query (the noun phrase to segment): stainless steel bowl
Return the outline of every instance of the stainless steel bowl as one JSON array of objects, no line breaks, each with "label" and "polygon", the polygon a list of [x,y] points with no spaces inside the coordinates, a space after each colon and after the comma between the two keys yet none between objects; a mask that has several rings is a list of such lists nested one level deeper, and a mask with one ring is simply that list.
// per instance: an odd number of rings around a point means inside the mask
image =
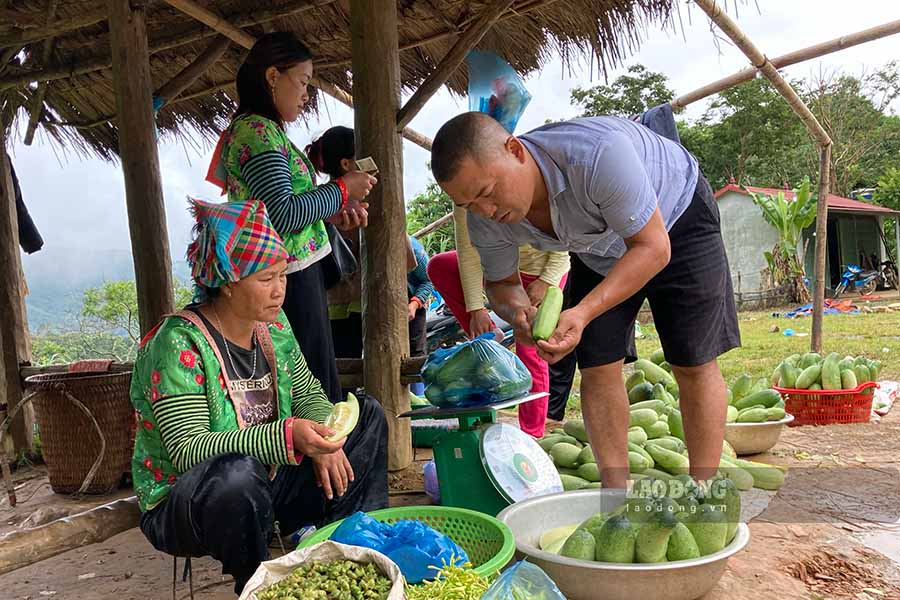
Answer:
[{"label": "stainless steel bowl", "polygon": [[637,598],[676,600],[695,600],[710,591],[715,586],[725,570],[727,559],[745,547],[749,540],[749,528],[742,522],[733,541],[722,551],[696,559],[659,564],[624,564],[591,562],[567,558],[542,551],[538,547],[540,535],[550,529],[581,522],[604,508],[608,509],[612,501],[608,490],[581,490],[538,497],[514,504],[501,512],[497,518],[510,526],[515,539],[518,559],[525,558],[541,567],[555,582],[568,600],[633,600]]},{"label": "stainless steel bowl", "polygon": [[772,448],[778,441],[785,425],[791,423],[794,419],[793,415],[787,414],[782,420],[758,423],[728,423],[726,426],[725,439],[734,449],[738,455],[746,455],[762,453]]}]

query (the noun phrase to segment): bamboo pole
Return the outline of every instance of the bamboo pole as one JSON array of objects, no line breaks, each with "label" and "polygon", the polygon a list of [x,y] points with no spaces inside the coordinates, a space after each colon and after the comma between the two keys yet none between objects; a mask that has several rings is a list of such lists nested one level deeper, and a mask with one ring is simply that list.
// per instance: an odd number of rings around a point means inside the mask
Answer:
[{"label": "bamboo pole", "polygon": [[824,259],[827,248],[827,200],[829,193],[830,165],[822,165],[821,162],[826,159],[830,160],[832,140],[810,110],[767,58],[743,32],[731,18],[715,4],[715,0],[694,0],[700,7],[748,58],[755,68],[762,72],[789,104],[816,140],[820,150],[820,175],[817,209],[816,264],[814,277],[813,322],[811,337],[811,346],[815,352],[821,349],[823,332],[825,263]]},{"label": "bamboo pole", "polygon": [[397,114],[397,126],[400,131],[410,123],[431,97],[439,90],[462,63],[469,51],[473,49],[507,9],[513,4],[515,0],[495,0],[493,4],[486,7],[469,27],[461,34],[456,42],[433,71],[426,78]]},{"label": "bamboo pole", "polygon": [[[43,112],[44,101],[48,86],[48,82],[41,82],[38,86],[31,100],[32,104],[29,113],[29,119],[24,140],[24,144],[28,146],[32,145],[35,134]],[[47,64],[52,54],[53,44],[53,39],[52,37],[45,40],[41,52],[41,64]],[[58,0],[49,0],[47,10],[47,26],[51,25],[54,19],[58,4]]]},{"label": "bamboo pole", "polygon": [[240,45],[248,49],[252,47],[255,41],[254,37],[233,25],[227,20],[219,16],[207,9],[190,0],[165,0],[167,4],[187,14],[197,20],[203,23],[212,29],[221,33]]},{"label": "bamboo pole", "polygon": [[407,306],[407,284],[404,269],[394,268],[406,262],[406,235],[403,190],[403,170],[402,140],[395,125],[401,98],[401,75],[399,53],[397,2],[393,0],[350,0],[353,83],[357,99],[354,117],[357,156],[373,156],[380,169],[379,183],[372,191],[369,210],[370,226],[364,230],[362,249],[362,284],[364,363],[365,389],[382,403],[388,424],[388,469],[400,470],[409,466],[413,459],[410,422],[397,416],[410,408],[408,390],[400,381],[401,362],[409,353]]},{"label": "bamboo pole", "polygon": [[174,77],[159,88],[154,95],[168,101],[177,97],[190,86],[226,53],[231,43],[230,39],[224,36],[218,36],[186,67]]},{"label": "bamboo pole", "polygon": [[755,68],[762,72],[805,124],[813,136],[820,145],[826,145],[831,144],[831,140],[827,133],[802,100],[780,74],[768,59],[740,29],[736,23],[712,0],[694,0],[748,58]]},{"label": "bamboo pole", "polygon": [[811,351],[821,353],[823,348],[824,300],[825,294],[825,271],[827,247],[827,224],[828,214],[827,201],[829,190],[832,144],[820,146],[819,175],[816,226],[815,255],[813,302],[813,319],[811,335]]},{"label": "bamboo pole", "polygon": [[[883,24],[801,49],[770,59],[773,66],[778,69],[852,47],[867,42],[900,33],[900,19]],[[676,98],[672,103],[673,110],[680,110],[692,103],[754,78],[758,71],[755,67],[749,67]]]},{"label": "bamboo pole", "polygon": [[163,315],[172,312],[174,296],[164,200],[162,189],[152,99],[144,9],[134,7],[130,0],[108,0],[110,36],[117,110],[125,125],[118,128],[119,150],[125,182],[126,201],[138,298],[140,329],[142,335],[151,329]]},{"label": "bamboo pole", "polygon": [[422,237],[440,228],[452,220],[453,216],[452,212],[427,225],[413,234],[413,237],[418,238]]}]

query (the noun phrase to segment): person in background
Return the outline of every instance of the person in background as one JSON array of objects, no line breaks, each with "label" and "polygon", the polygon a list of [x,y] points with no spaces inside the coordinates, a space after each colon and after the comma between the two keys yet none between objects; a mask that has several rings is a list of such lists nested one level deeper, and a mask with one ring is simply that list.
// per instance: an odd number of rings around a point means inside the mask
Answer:
[{"label": "person in background", "polygon": [[290,32],[275,32],[261,36],[253,46],[238,71],[236,82],[239,104],[234,117],[215,150],[207,179],[223,188],[231,202],[254,199],[265,203],[273,225],[283,240],[289,256],[287,286],[284,309],[313,374],[321,383],[333,403],[342,399],[328,315],[327,300],[321,261],[332,251],[324,220],[346,230],[367,226],[366,198],[376,181],[373,176],[357,171],[349,172],[317,188],[313,179],[314,170],[306,155],[291,142],[286,131],[287,124],[296,120],[309,100],[308,86],[313,74],[312,53]]},{"label": "person in background", "polygon": [[[470,339],[491,331],[497,331],[484,302],[483,276],[478,254],[469,239],[465,210],[456,206],[453,211],[456,239],[456,250],[439,254],[433,257],[429,264],[428,273],[436,289]],[[532,306],[539,306],[549,286],[564,286],[569,268],[569,256],[567,252],[543,252],[526,245],[520,248],[518,274]],[[516,353],[531,374],[533,380],[532,393],[548,392],[550,387],[548,363],[538,356],[536,347],[516,343]],[[544,397],[520,405],[518,409],[520,428],[531,436],[538,438],[543,437],[548,410],[548,398]],[[559,392],[568,396],[568,388]],[[564,377],[568,370],[559,370]],[[498,338],[502,339],[503,334],[498,331]]]},{"label": "person in background", "polygon": [[[357,271],[349,280],[338,284],[328,291],[329,311],[336,356],[340,358],[360,358],[363,354],[361,308],[361,272]],[[420,356],[426,354],[426,311],[434,289],[427,275],[428,256],[420,242],[411,236],[407,236],[407,263],[408,301],[407,310],[409,322],[410,356]],[[356,170],[354,131],[349,127],[337,126],[329,129],[308,147],[308,154],[316,170],[334,180]],[[360,243],[358,231],[341,232],[355,256],[360,259]],[[421,394],[422,390],[414,386],[412,392]]]},{"label": "person in background", "polygon": [[157,550],[182,557],[211,556],[222,563],[223,573],[235,576],[234,592],[239,594],[262,560],[268,559],[268,543],[272,535],[292,533],[306,524],[320,526],[355,513],[388,507],[386,422],[380,403],[369,395],[360,398],[359,423],[346,439],[335,443],[325,439],[335,432],[322,425],[334,408],[319,382],[311,375],[281,305],[285,298],[288,252],[270,223],[264,205],[258,201],[218,204],[193,201],[191,208],[198,225],[187,255],[199,299],[178,313],[166,317],[141,341],[129,395],[138,415],[132,469],[141,514],[140,529]]}]

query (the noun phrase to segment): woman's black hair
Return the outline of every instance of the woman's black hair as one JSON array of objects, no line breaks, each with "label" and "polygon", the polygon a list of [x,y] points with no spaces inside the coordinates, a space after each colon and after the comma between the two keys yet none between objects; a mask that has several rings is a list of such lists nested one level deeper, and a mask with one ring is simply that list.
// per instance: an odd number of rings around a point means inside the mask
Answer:
[{"label": "woman's black hair", "polygon": [[341,164],[342,159],[353,159],[355,155],[354,136],[354,129],[342,126],[336,126],[327,130],[324,134],[307,146],[306,153],[312,164],[318,172],[328,175],[334,180],[345,174]]},{"label": "woman's black hair", "polygon": [[236,79],[236,85],[239,101],[235,117],[250,114],[256,114],[274,121],[283,126],[283,120],[275,105],[273,95],[266,77],[267,68],[275,66],[280,72],[312,59],[312,52],[291,32],[273,32],[261,36],[253,46],[238,71]]}]

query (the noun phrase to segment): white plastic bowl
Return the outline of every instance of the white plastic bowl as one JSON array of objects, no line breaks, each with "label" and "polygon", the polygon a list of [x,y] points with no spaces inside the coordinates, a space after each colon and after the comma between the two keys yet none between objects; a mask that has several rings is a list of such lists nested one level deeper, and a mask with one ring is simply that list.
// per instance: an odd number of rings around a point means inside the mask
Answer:
[{"label": "white plastic bowl", "polygon": [[778,421],[770,421],[758,423],[726,423],[725,439],[734,449],[738,455],[748,455],[761,453],[770,449],[776,445],[785,426],[794,420],[793,415],[786,414],[784,418]]},{"label": "white plastic bowl", "polygon": [[749,529],[746,524],[739,524],[736,536],[727,547],[716,553],[690,560],[652,564],[624,564],[593,562],[567,558],[540,550],[538,545],[541,534],[550,529],[581,522],[601,510],[601,502],[613,502],[608,490],[581,490],[537,497],[512,505],[501,512],[497,518],[509,526],[514,535],[518,558],[525,558],[541,567],[555,582],[568,600],[632,600],[636,599],[694,600],[709,592],[717,583],[724,572],[728,558],[745,547],[750,538]]}]

